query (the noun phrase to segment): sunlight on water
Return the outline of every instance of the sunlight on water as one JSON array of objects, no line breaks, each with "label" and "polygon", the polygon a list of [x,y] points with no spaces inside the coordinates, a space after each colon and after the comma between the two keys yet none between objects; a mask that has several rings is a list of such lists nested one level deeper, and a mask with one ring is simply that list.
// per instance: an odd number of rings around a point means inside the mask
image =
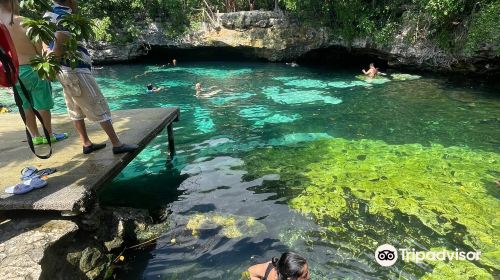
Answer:
[{"label": "sunlight on water", "polygon": [[[179,67],[144,65],[115,65],[96,71],[97,80],[112,110],[176,106],[181,109],[180,122],[174,124],[177,155],[172,163],[166,164],[166,136],[163,132],[110,184],[99,194],[102,205],[131,206],[169,213],[168,228],[150,251],[127,251],[127,261],[118,271],[120,279],[238,279],[246,268],[256,262],[266,261],[284,251],[293,250],[305,256],[310,263],[313,279],[444,279],[442,274],[456,279],[465,275],[478,279],[493,279],[492,275],[499,272],[498,246],[500,235],[495,214],[500,211],[499,192],[493,181],[500,179],[500,98],[493,90],[454,85],[443,79],[389,72],[384,78],[371,80],[357,78],[358,73],[269,64],[229,63],[198,63],[185,65]],[[482,250],[485,256],[478,262],[401,264],[383,270],[373,259],[374,250],[379,244],[392,243],[419,249],[434,248]],[[55,113],[66,113],[60,85],[54,84]],[[214,96],[196,96],[193,86],[198,81]],[[159,93],[146,94],[145,87],[150,83],[166,88]],[[3,95],[0,102],[10,101]]]}]

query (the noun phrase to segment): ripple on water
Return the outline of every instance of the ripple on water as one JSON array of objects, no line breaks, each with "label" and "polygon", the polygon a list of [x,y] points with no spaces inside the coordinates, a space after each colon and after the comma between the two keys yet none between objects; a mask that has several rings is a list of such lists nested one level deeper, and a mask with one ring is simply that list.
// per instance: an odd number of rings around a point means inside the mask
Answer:
[{"label": "ripple on water", "polygon": [[326,95],[327,92],[318,90],[307,90],[285,89],[275,86],[271,87],[267,87],[263,89],[263,93],[270,99],[277,103],[284,104],[302,104],[320,102],[333,105],[342,103],[341,99],[333,97]]},{"label": "ripple on water", "polygon": [[194,111],[194,115],[196,126],[197,131],[201,133],[210,133],[215,131],[215,125],[212,118],[211,119],[210,112],[212,112],[208,109],[204,109],[200,106],[196,106]]}]

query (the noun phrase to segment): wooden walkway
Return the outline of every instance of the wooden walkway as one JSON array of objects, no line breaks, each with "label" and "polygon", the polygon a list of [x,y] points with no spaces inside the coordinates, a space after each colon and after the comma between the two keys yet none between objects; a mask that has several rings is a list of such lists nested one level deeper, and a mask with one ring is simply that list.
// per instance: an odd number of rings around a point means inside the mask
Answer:
[{"label": "wooden walkway", "polygon": [[[88,122],[87,127],[91,140],[95,143],[107,142],[108,146],[104,149],[88,155],[83,155],[81,143],[72,125],[67,116],[53,116],[53,127],[55,132],[69,132],[69,139],[53,144],[54,154],[49,160],[41,160],[32,155],[25,138],[24,125],[18,114],[0,114],[0,210],[54,210],[74,214],[85,212],[90,207],[97,189],[107,182],[111,180],[133,160],[142,149],[166,127],[169,135],[169,149],[173,156],[174,151],[172,122],[179,120],[180,112],[178,108],[155,108],[118,111],[113,112],[114,125],[123,143],[138,144],[140,149],[133,153],[114,155],[111,150],[111,145],[99,125]],[[48,186],[20,195],[9,195],[4,192],[5,188],[20,183],[20,170],[27,166],[34,166],[39,169],[46,168],[56,168],[57,172],[48,177]]]}]

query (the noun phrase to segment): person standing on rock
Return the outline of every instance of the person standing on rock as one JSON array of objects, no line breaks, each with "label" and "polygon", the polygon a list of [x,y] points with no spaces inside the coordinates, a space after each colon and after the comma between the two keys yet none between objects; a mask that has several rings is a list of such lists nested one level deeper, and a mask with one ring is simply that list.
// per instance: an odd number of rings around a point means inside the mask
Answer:
[{"label": "person standing on rock", "polygon": [[[91,58],[87,50],[79,43],[77,49],[80,56],[76,68],[71,68],[69,62],[62,59],[67,53],[66,44],[73,35],[59,26],[55,34],[55,42],[50,43],[49,48],[57,57],[61,58],[61,66],[62,72],[58,74],[58,78],[63,87],[64,94],[69,116],[71,118],[83,144],[83,153],[86,154],[105,148],[106,144],[94,144],[89,138],[84,119],[87,118],[98,123],[108,136],[113,146],[112,152],[115,154],[131,152],[137,149],[138,145],[123,144],[118,137],[112,124],[110,109],[95,80],[91,72]],[[51,10],[43,16],[57,25],[62,18],[77,10],[77,0],[55,0]]]},{"label": "person standing on rock", "polygon": [[[33,104],[30,104],[25,98],[24,94],[20,94],[23,104],[23,108],[26,118],[26,125],[31,135],[34,144],[37,145],[48,143],[47,139],[40,135],[33,109],[37,110],[42,118],[43,124],[51,136],[51,143],[67,138],[67,133],[53,133],[51,123],[51,110],[54,106],[54,102],[52,96],[52,89],[49,81],[43,80],[39,77],[37,73],[30,65],[30,60],[42,52],[42,42],[33,43],[26,35],[26,30],[21,24],[23,19],[19,14],[19,5],[18,0],[0,0],[0,22],[6,26],[10,34],[17,52],[18,57],[20,64],[19,80],[25,85],[32,98]],[[19,82],[15,85],[19,93],[21,88]]]}]

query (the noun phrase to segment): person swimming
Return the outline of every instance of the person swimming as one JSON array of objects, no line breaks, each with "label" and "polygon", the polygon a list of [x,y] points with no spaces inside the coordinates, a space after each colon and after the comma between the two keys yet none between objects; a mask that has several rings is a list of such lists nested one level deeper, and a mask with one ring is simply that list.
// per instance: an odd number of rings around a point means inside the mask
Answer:
[{"label": "person swimming", "polygon": [[374,63],[370,63],[369,68],[370,69],[366,70],[362,69],[363,74],[371,78],[375,78],[379,73],[379,72],[378,68],[375,68]]},{"label": "person swimming", "polygon": [[219,89],[213,90],[217,87],[215,86],[209,87],[207,90],[203,89],[201,83],[199,83],[199,82],[195,84],[195,88],[196,94],[194,94],[198,97],[210,97],[219,93],[223,90]]},{"label": "person swimming", "polygon": [[287,252],[282,254],[280,258],[274,258],[270,261],[265,263],[259,264],[252,266],[247,270],[250,275],[250,280],[286,280],[290,279],[297,280],[310,280],[310,275],[306,259],[299,255],[295,253],[291,252]]},{"label": "person swimming", "polygon": [[156,87],[152,84],[148,84],[147,87],[147,93],[157,93],[163,90],[164,88],[162,87],[158,88]]},{"label": "person swimming", "polygon": [[296,67],[300,66],[299,65],[299,64],[295,62],[290,62],[292,63],[286,63],[287,66]]}]

